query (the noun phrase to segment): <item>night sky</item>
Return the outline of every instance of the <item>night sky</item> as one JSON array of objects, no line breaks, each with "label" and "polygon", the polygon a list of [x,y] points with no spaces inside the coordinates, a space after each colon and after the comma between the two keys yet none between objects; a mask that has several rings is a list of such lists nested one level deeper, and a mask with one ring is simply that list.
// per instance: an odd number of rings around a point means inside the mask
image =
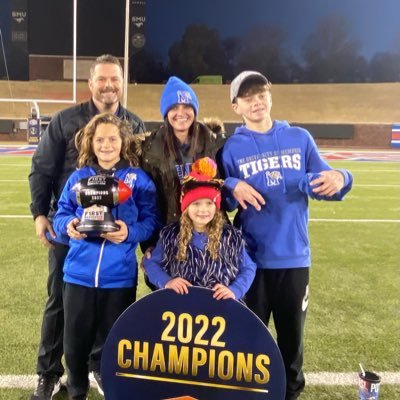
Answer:
[{"label": "night sky", "polygon": [[[350,23],[350,39],[359,41],[361,54],[369,61],[374,54],[381,52],[400,52],[400,0],[147,0],[146,35],[146,50],[154,55],[156,59],[166,65],[168,60],[168,51],[173,43],[180,40],[187,26],[194,23],[204,24],[213,29],[217,30],[221,39],[244,36],[252,27],[259,25],[276,26],[286,33],[285,45],[288,52],[299,60],[302,46],[310,34],[315,31],[323,18],[333,14],[340,14]],[[115,0],[104,2],[96,0],[78,0],[78,55],[93,56],[107,52],[123,57],[124,45],[125,0]],[[33,54],[46,54],[63,55],[72,54],[72,0],[28,0],[29,14],[28,53]],[[0,26],[7,56],[10,44],[10,17],[13,0],[0,0]]]},{"label": "night sky", "polygon": [[221,37],[240,36],[246,33],[253,24],[271,24],[276,25],[287,32],[288,37],[287,44],[290,50],[294,55],[298,55],[302,44],[306,38],[318,25],[322,17],[335,12],[344,16],[350,21],[353,37],[361,41],[361,52],[368,59],[376,52],[393,51],[397,34],[400,42],[400,0],[239,0],[147,0],[148,20],[147,28],[149,49],[156,51],[163,60],[166,56],[170,45],[181,37],[187,25],[191,23],[203,23],[219,31]]},{"label": "night sky", "polygon": [[[147,49],[157,53],[161,59],[165,59],[172,43],[180,39],[187,25],[195,23],[205,24],[217,30],[222,38],[244,35],[253,26],[259,24],[268,24],[277,25],[287,33],[287,44],[290,51],[296,56],[299,52],[302,44],[307,37],[318,25],[322,17],[336,12],[344,16],[350,21],[353,37],[360,40],[362,54],[369,59],[375,52],[394,51],[396,37],[400,42],[400,0],[219,0],[147,0]],[[120,55],[123,54],[125,0],[114,0],[110,2],[100,2],[96,0],[78,0],[79,13],[78,20],[81,35],[78,41],[80,52],[95,55],[101,53],[104,47],[111,47],[107,51]],[[33,52],[45,47],[62,54],[71,48],[72,0],[30,0],[29,5],[31,14],[30,19],[34,26],[30,42]],[[8,36],[9,25],[6,18],[13,0],[1,0],[0,11],[0,24],[4,37]],[[40,36],[40,28],[45,34]]]}]

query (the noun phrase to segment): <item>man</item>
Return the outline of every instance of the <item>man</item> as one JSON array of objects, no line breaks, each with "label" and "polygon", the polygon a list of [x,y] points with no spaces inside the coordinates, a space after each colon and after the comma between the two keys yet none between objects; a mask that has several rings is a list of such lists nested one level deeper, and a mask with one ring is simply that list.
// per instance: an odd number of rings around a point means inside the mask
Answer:
[{"label": "man", "polygon": [[[64,322],[62,297],[63,277],[63,265],[69,246],[51,242],[47,238],[57,239],[52,227],[52,219],[57,208],[57,203],[65,183],[70,175],[75,169],[77,153],[74,143],[74,138],[79,129],[85,126],[94,115],[105,112],[112,112],[122,119],[130,120],[134,133],[144,132],[145,128],[141,119],[121,106],[120,101],[123,89],[123,72],[120,62],[116,57],[109,55],[102,55],[95,60],[90,69],[89,88],[92,96],[89,101],[69,108],[58,113],[53,117],[40,142],[32,159],[32,166],[29,180],[32,202],[30,207],[35,223],[37,236],[42,244],[49,248],[48,256],[49,272],[47,287],[49,297],[44,311],[37,365],[38,382],[31,400],[49,400],[60,390],[60,378],[63,374],[64,370],[61,360],[63,353],[63,326]],[[98,388],[101,393],[101,384],[99,380],[99,366],[100,360],[96,360],[96,348],[92,353],[94,375],[98,382]]]},{"label": "man", "polygon": [[271,85],[265,76],[255,71],[244,71],[231,82],[231,99],[233,110],[245,121],[227,141],[222,151],[222,162],[226,178],[225,186],[230,192],[227,201],[230,210],[240,206],[235,218],[235,225],[241,227],[248,247],[249,254],[257,264],[256,276],[246,298],[247,305],[267,326],[272,314],[277,334],[277,342],[281,352],[286,372],[286,400],[297,400],[304,388],[305,382],[302,369],[304,327],[309,297],[309,268],[311,263],[308,233],[308,197],[320,200],[341,200],[351,188],[353,179],[351,173],[345,170],[333,170],[320,156],[316,145],[309,132],[304,129],[290,125],[285,121],[272,120],[270,112],[272,105]]}]

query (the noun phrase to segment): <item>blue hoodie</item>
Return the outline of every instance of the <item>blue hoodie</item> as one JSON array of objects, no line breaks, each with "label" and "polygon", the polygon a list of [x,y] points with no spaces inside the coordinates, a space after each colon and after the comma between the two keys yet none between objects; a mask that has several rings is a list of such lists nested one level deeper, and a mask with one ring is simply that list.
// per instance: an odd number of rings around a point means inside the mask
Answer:
[{"label": "blue hoodie", "polygon": [[[286,121],[274,121],[272,128],[267,133],[259,133],[248,129],[244,126],[238,127],[223,148],[222,159],[225,175],[225,186],[231,193],[240,180],[247,182],[264,197],[266,203],[259,212],[251,205],[246,210],[239,208],[234,225],[241,228],[248,246],[247,250],[260,269],[272,269],[309,267],[311,262],[308,234],[308,194],[311,190],[303,183],[307,173],[317,174],[322,171],[332,169],[321,157],[310,133],[304,129],[290,126]],[[333,197],[340,201],[351,188],[353,179],[351,174],[346,170],[340,170],[345,180],[344,188]],[[239,205],[229,193],[226,199],[228,210],[233,210]]]}]

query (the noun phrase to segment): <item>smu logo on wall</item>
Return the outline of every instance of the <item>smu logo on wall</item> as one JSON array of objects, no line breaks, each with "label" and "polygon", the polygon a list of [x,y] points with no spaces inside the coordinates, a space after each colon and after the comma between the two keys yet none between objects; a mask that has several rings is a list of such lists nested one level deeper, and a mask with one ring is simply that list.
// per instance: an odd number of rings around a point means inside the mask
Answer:
[{"label": "smu logo on wall", "polygon": [[268,400],[283,400],[285,395],[285,371],[279,350],[274,340],[262,322],[240,302],[233,300],[216,300],[212,298],[213,292],[208,289],[191,287],[188,295],[179,295],[167,289],[157,291],[141,299],[126,310],[116,322],[109,335],[103,351],[101,371],[106,400],[142,399],[151,400],[161,400],[173,398],[190,398],[198,400]]},{"label": "smu logo on wall", "polygon": [[135,54],[139,51],[145,46],[146,40],[146,1],[144,0],[139,1],[135,0],[131,0],[130,15],[130,33],[131,53]]}]

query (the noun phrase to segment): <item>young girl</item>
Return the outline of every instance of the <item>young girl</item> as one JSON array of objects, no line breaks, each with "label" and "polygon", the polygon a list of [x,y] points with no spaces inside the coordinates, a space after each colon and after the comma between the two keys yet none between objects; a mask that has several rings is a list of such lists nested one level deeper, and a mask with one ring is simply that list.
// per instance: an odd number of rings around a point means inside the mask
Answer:
[{"label": "young girl", "polygon": [[256,267],[247,254],[241,232],[235,228],[225,223],[225,218],[220,210],[222,181],[214,178],[216,174],[216,164],[209,158],[203,158],[196,161],[192,167],[192,172],[184,178],[182,190],[181,207],[182,214],[178,223],[169,224],[161,230],[160,238],[150,258],[144,260],[144,267],[151,283],[160,288],[169,288],[180,294],[188,293],[188,287],[193,285],[211,288],[214,292],[213,298],[219,299],[241,299],[249,288],[254,278]]},{"label": "young girl", "polygon": [[[64,188],[58,204],[58,210],[54,220],[54,226],[57,234],[67,234],[70,239],[69,243],[70,247],[64,266],[64,320],[65,324],[64,337],[64,353],[68,371],[67,383],[70,399],[85,399],[89,388],[88,373],[88,360],[90,355],[93,372],[101,392],[100,364],[102,347],[113,324],[118,317],[136,299],[137,271],[137,263],[135,253],[138,242],[148,239],[158,227],[158,214],[156,202],[156,190],[154,184],[144,171],[137,167],[138,159],[134,152],[134,136],[130,131],[130,126],[115,115],[106,113],[95,116],[77,135],[75,140],[78,151],[78,170],[71,175]],[[120,229],[115,232],[103,233],[97,238],[88,238],[76,229],[82,215],[83,211],[71,194],[71,189],[81,179],[100,174],[113,176],[128,185],[132,191],[130,198],[112,210]]]}]

